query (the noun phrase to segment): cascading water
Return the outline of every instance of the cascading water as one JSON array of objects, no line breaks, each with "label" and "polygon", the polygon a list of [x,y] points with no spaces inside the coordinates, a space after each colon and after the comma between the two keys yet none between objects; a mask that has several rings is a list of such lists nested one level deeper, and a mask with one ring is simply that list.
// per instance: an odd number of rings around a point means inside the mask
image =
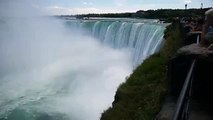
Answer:
[{"label": "cascading water", "polygon": [[160,24],[156,24],[156,20],[151,20],[148,22],[145,20],[124,19],[104,20],[98,19],[100,20],[71,20],[67,21],[67,23],[70,27],[74,29],[78,29],[80,31],[84,31],[85,33],[94,37],[101,41],[101,42],[110,46],[113,48],[118,49],[128,49],[132,54],[132,64],[134,68],[136,67],[143,62],[144,58],[145,59],[152,54],[159,50],[162,45],[163,38],[165,27]]},{"label": "cascading water", "polygon": [[[110,106],[113,101],[114,95],[119,84],[125,81],[125,77],[132,73],[132,68],[137,66],[148,56],[157,51],[161,46],[164,27],[152,21],[151,22],[136,20],[111,19],[105,20],[68,20],[65,25],[62,21],[54,18],[42,17],[29,7],[29,4],[21,3],[21,1],[5,1],[0,4],[0,120],[98,120],[102,112]],[[26,5],[30,8],[25,9]]]},{"label": "cascading water", "polygon": [[131,73],[131,67],[129,54],[121,50],[116,50],[102,45],[91,37],[82,35],[74,31],[70,31],[65,28],[61,21],[47,18],[36,18],[31,19],[21,18],[15,19],[3,18],[0,24],[0,38],[2,38],[0,42],[0,114],[0,120],[98,120],[103,110],[110,106],[113,100],[116,89],[120,83],[124,82],[126,76]]}]

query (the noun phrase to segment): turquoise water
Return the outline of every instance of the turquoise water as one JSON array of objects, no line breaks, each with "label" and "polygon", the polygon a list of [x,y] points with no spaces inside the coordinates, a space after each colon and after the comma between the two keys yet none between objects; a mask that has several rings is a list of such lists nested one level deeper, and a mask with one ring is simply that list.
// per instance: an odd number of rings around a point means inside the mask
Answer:
[{"label": "turquoise water", "polygon": [[0,23],[0,60],[1,58],[0,66],[0,120],[98,120],[102,112],[110,106],[114,98],[114,95],[117,88],[133,70],[136,67],[146,58],[160,49],[163,44],[163,33],[166,28],[155,20],[114,19],[75,20],[61,20],[54,21],[50,20],[31,19],[25,20],[21,18],[18,20],[5,20]]}]

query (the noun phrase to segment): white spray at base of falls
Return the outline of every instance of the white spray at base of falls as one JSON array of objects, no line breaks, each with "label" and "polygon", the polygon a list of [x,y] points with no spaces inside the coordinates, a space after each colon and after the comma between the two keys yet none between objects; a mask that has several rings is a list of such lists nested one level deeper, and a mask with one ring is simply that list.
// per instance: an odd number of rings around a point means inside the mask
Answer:
[{"label": "white spray at base of falls", "polygon": [[101,41],[101,42],[110,46],[113,48],[118,49],[127,49],[131,51],[132,59],[132,65],[134,68],[136,67],[143,62],[144,59],[156,52],[161,48],[164,34],[165,27],[163,25],[159,24],[156,23],[156,20],[151,20],[147,22],[147,20],[121,19],[108,20],[104,20],[98,19],[100,20],[69,20],[65,22],[73,29],[77,29],[80,31],[84,31],[85,33],[94,37]]},{"label": "white spray at base of falls", "polygon": [[[98,120],[102,112],[110,106],[113,100],[116,90],[120,83],[124,82],[126,78],[131,72],[130,56],[123,51],[117,50],[101,45],[98,41],[91,37],[81,35],[73,31],[67,30],[61,20],[56,20],[52,18],[36,16],[31,16],[25,15],[21,16],[17,15],[8,17],[0,14],[0,119],[3,120]],[[0,12],[7,11],[6,6],[0,4]],[[17,13],[22,13],[22,10],[16,9]],[[11,6],[8,8],[15,8],[18,6]],[[31,14],[30,10],[23,9]],[[17,8],[24,8],[24,6],[20,6]],[[5,13],[5,15],[10,15],[9,13]]]},{"label": "white spray at base of falls", "polygon": [[0,84],[0,119],[15,120],[25,119],[30,120],[45,120],[49,119],[54,120],[98,120],[102,112],[110,106],[113,100],[116,90],[120,83],[124,82],[126,76],[128,76],[131,72],[130,56],[125,51],[113,49],[102,45],[96,40],[87,36],[81,36],[77,33],[71,32],[65,28],[61,21],[47,18],[25,18],[9,19],[3,18],[4,23],[0,23],[0,35],[1,39],[0,48]]},{"label": "white spray at base of falls", "polygon": [[[31,10],[30,5],[25,3],[25,0],[12,1],[2,0],[0,6],[0,120],[98,120],[104,110],[111,106],[117,88],[132,71],[132,65],[137,65],[142,58],[140,57],[151,51],[157,51],[158,46],[153,43],[159,43],[162,41],[157,36],[163,37],[160,25],[148,24],[140,23],[129,21],[122,22],[114,20],[108,22],[98,21],[82,21],[76,24],[78,29],[86,29],[87,35],[83,35],[69,29],[70,26],[64,26],[61,20],[45,17],[40,17],[40,13],[36,14],[36,10]],[[133,64],[131,64],[131,54],[133,54]],[[142,41],[143,37],[148,39]],[[143,48],[146,52],[141,52]],[[144,47],[151,48],[146,50]],[[107,44],[112,47],[104,45]]]}]

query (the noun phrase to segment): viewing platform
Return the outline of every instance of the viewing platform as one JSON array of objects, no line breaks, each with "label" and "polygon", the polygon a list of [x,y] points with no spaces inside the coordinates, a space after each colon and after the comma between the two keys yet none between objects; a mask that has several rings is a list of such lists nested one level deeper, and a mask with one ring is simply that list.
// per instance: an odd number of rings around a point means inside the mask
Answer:
[{"label": "viewing platform", "polygon": [[170,82],[170,87],[169,94],[163,107],[161,111],[157,116],[156,120],[213,120],[213,93],[212,95],[213,89],[213,74],[211,69],[213,68],[213,51],[208,50],[208,48],[203,46],[199,44],[201,37],[201,31],[193,31],[185,33],[184,41],[183,41],[186,46],[183,47],[178,50],[176,55],[171,60],[168,66],[168,78]]}]

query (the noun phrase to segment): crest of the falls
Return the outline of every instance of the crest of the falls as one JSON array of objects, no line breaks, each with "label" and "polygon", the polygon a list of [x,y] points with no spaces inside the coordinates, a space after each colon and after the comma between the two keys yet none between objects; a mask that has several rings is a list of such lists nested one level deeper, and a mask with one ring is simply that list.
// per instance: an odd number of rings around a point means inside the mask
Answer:
[{"label": "crest of the falls", "polygon": [[132,64],[134,68],[138,66],[145,59],[152,54],[158,51],[162,45],[165,27],[163,25],[159,24],[154,20],[146,21],[148,20],[140,20],[136,21],[132,20],[122,20],[117,19],[113,20],[69,20],[65,22],[73,29],[76,29],[82,31],[86,34],[91,35],[99,40],[103,43],[108,45],[116,49],[127,49],[131,51],[132,55]]}]

